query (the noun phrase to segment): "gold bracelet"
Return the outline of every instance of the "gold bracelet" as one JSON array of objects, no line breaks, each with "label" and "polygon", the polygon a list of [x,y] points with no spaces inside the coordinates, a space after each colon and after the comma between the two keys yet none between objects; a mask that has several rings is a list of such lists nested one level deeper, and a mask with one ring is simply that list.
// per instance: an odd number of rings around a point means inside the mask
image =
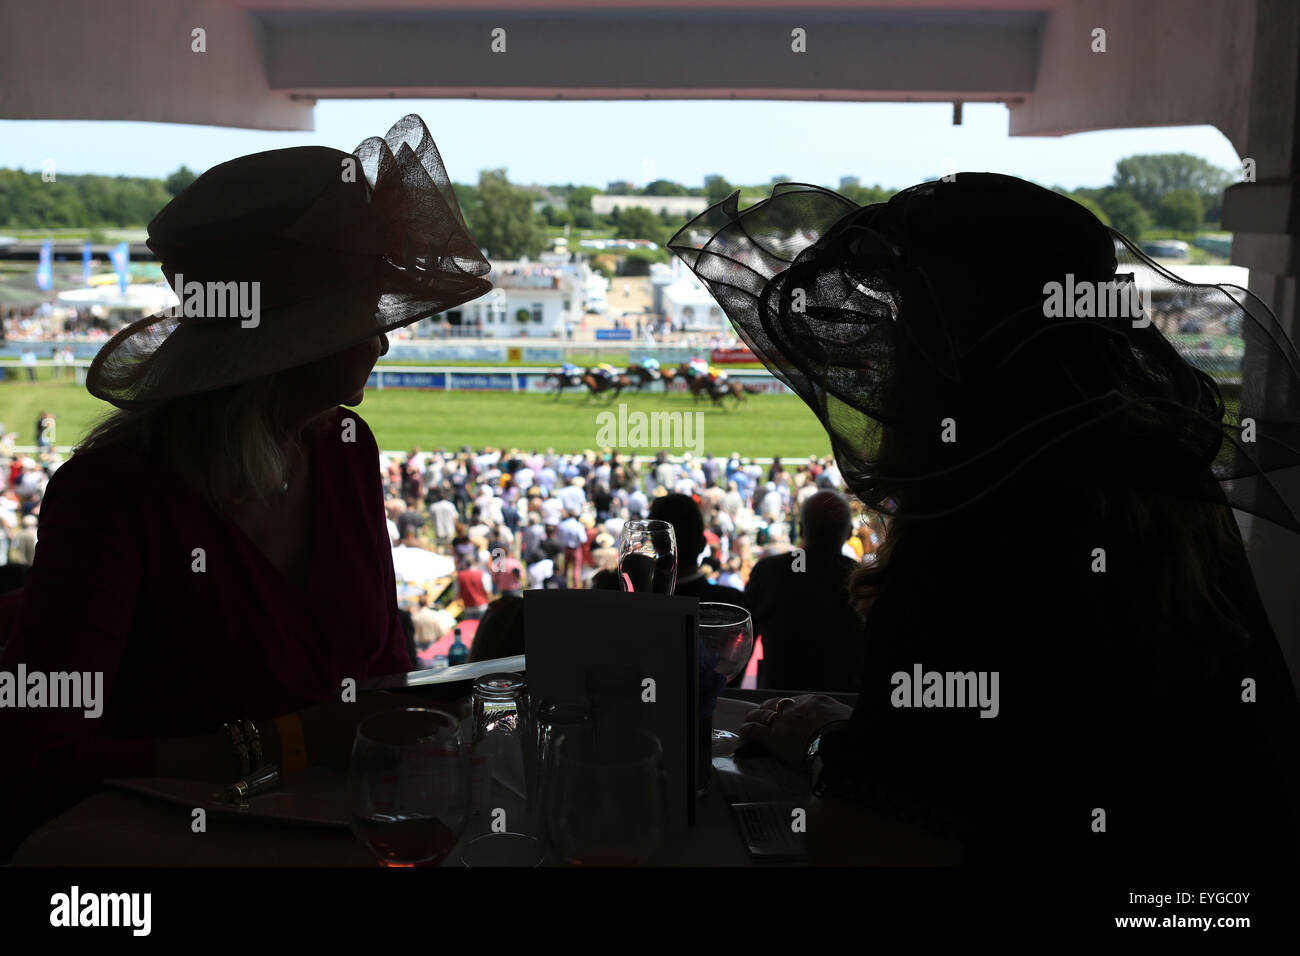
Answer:
[{"label": "gold bracelet", "polygon": [[281,750],[280,766],[284,775],[304,770],[308,766],[302,722],[297,713],[291,713],[275,719],[275,724],[279,733]]}]

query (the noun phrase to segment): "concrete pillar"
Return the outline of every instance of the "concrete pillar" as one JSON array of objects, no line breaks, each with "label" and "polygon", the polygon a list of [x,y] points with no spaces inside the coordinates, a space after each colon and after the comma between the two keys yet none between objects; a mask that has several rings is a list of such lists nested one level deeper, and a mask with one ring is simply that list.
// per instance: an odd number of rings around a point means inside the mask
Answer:
[{"label": "concrete pillar", "polygon": [[[1232,261],[1250,269],[1250,290],[1268,304],[1293,342],[1300,342],[1300,79],[1300,7],[1289,0],[1255,0],[1254,52],[1250,60],[1250,87],[1244,141],[1237,144],[1244,158],[1256,163],[1256,182],[1240,182],[1225,191],[1223,226],[1234,233]],[[1251,562],[1260,591],[1296,683],[1300,687],[1300,537],[1261,520],[1250,522],[1248,540]],[[1273,476],[1274,483],[1290,489],[1292,500],[1300,499],[1300,467]],[[1267,392],[1275,396],[1285,383],[1278,370],[1265,372]]]}]

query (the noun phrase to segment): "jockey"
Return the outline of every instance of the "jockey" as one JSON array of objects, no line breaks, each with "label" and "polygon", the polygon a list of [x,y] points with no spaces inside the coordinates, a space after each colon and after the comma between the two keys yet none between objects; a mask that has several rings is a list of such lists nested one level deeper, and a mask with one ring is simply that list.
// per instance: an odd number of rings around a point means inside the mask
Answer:
[{"label": "jockey", "polygon": [[660,364],[658,360],[654,358],[646,358],[640,363],[642,368],[652,372],[658,372],[660,369]]},{"label": "jockey", "polygon": [[607,380],[613,378],[616,373],[615,369],[607,363],[601,363],[591,369],[592,374],[598,378]]},{"label": "jockey", "polygon": [[688,365],[692,377],[700,375],[707,375],[709,371],[709,364],[704,360],[697,357],[691,359]]},{"label": "jockey", "polygon": [[574,364],[567,361],[563,363],[562,374],[567,378],[580,374],[581,370]]}]

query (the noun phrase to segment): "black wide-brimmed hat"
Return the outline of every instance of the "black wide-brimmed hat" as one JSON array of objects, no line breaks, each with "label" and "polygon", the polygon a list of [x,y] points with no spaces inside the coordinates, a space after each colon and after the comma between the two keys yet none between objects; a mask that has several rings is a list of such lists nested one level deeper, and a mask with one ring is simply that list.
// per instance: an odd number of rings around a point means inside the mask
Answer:
[{"label": "black wide-brimmed hat", "polygon": [[[148,226],[148,242],[182,305],[142,319],[119,331],[97,354],[87,376],[91,394],[124,408],[222,388],[306,364],[476,298],[490,290],[489,265],[469,233],[438,150],[421,118],[408,114],[383,137],[364,140],[352,154],[324,147],[295,147],[242,156],[208,170],[169,203]],[[234,311],[229,293],[245,292],[246,304],[256,289],[258,314],[251,319]]]},{"label": "black wide-brimmed hat", "polygon": [[[769,198],[741,211],[735,194],[694,218],[668,244],[709,288],[741,336],[771,371],[806,402],[825,426],[847,485],[869,508],[924,519],[965,508],[1011,479],[1039,479],[1155,491],[1229,503],[1300,533],[1300,506],[1277,492],[1267,473],[1300,464],[1300,358],[1266,306],[1243,288],[1182,282],[1073,200],[1022,180],[992,173],[960,173],[949,179],[910,187],[883,203],[860,207],[830,190],[803,184],[779,184]],[[1225,405],[1217,376],[1195,367],[1157,326],[1163,317],[1244,340],[1240,403]]]}]

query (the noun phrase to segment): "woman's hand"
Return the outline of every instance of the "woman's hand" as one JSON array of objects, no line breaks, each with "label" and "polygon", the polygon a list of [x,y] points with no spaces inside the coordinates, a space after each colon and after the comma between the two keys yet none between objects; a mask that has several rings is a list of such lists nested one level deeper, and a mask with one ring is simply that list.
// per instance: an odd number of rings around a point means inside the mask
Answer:
[{"label": "woman's hand", "polygon": [[[773,756],[794,767],[803,769],[808,745],[817,731],[833,721],[851,718],[853,708],[824,695],[805,695],[795,698],[771,698],[747,715],[739,733],[743,738],[761,743]],[[787,701],[778,708],[778,703]]]}]

